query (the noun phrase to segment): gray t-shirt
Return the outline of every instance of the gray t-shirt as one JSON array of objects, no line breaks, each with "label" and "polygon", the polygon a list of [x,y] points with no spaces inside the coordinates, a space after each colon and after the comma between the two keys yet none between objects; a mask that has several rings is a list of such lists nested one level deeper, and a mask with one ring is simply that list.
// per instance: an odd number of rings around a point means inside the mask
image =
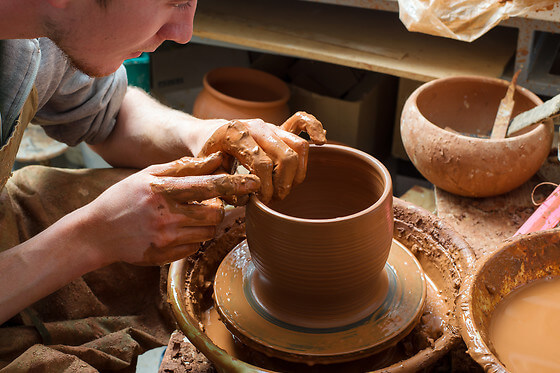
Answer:
[{"label": "gray t-shirt", "polygon": [[[30,67],[34,58],[39,58],[38,71],[34,80],[39,100],[38,111],[32,123],[42,125],[48,135],[60,141],[72,146],[84,141],[91,144],[102,142],[112,130],[127,87],[126,71],[123,66],[109,76],[101,78],[92,78],[75,69],[53,42],[46,38],[40,38],[36,41],[22,40],[2,40],[2,48],[0,48],[0,69],[8,73],[17,84],[4,84],[5,80],[0,80],[0,110],[2,110],[2,122],[6,116],[3,107],[14,107],[14,103],[9,103],[9,97],[16,101],[16,98],[26,84],[20,82],[30,75]],[[32,61],[26,64],[21,64],[21,60]],[[4,96],[4,104],[1,103]]]},{"label": "gray t-shirt", "polygon": [[39,68],[41,55],[38,40],[33,39],[29,40],[0,40],[0,145],[5,144],[12,132],[14,125],[35,81]]}]

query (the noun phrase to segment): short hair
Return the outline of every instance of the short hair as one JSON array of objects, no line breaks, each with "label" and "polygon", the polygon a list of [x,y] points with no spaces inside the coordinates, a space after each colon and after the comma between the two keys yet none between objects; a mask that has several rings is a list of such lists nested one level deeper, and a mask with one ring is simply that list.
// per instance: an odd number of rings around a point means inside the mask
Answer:
[{"label": "short hair", "polygon": [[101,7],[106,8],[108,4],[111,1],[109,0],[96,0],[96,1]]}]

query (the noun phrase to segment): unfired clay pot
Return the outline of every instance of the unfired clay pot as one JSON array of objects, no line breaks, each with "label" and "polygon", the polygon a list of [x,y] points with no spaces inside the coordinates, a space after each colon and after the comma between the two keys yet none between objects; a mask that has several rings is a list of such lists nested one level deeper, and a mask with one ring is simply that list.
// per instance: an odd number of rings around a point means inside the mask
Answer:
[{"label": "unfired clay pot", "polygon": [[393,233],[392,186],[390,174],[380,161],[365,153],[349,147],[336,145],[312,146],[309,153],[308,171],[305,181],[299,185],[282,201],[275,201],[267,206],[253,196],[247,206],[246,219],[247,241],[256,272],[253,280],[255,297],[268,312],[279,319],[298,326],[317,328],[337,327],[357,322],[373,312],[385,298],[387,291],[387,274],[383,270],[388,257]]},{"label": "unfired clay pot", "polygon": [[490,324],[494,311],[501,300],[513,291],[535,280],[546,278],[555,278],[560,276],[560,229],[554,229],[517,236],[507,241],[494,253],[480,260],[475,270],[467,276],[462,285],[458,302],[460,313],[459,318],[462,336],[467,345],[469,355],[488,372],[504,373],[509,372],[497,357],[489,338]]},{"label": "unfired clay pot", "polygon": [[203,77],[203,89],[196,99],[193,108],[193,116],[203,119],[213,119],[217,118],[230,120],[260,118],[267,122],[280,125],[291,115],[287,104],[290,94],[287,84],[278,78],[268,73],[254,69],[239,67],[222,67],[210,71]]},{"label": "unfired clay pot", "polygon": [[[454,194],[471,197],[482,197],[498,195],[512,190],[524,183],[536,173],[550,152],[553,135],[553,124],[551,120],[534,125],[514,136],[503,139],[489,139],[475,137],[490,133],[501,100],[505,95],[509,82],[504,80],[474,76],[458,76],[438,79],[421,86],[409,97],[404,106],[401,118],[401,130],[402,140],[407,153],[413,163],[426,179],[438,187]],[[542,103],[539,97],[526,89],[518,86],[514,96],[515,104],[512,117]]]}]

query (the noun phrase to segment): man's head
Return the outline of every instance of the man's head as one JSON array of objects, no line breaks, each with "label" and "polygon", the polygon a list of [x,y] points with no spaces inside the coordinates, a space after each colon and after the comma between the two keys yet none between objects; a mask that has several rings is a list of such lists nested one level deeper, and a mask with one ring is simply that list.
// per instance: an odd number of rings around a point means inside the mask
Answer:
[{"label": "man's head", "polygon": [[48,0],[51,8],[44,25],[46,35],[62,49],[77,68],[92,76],[105,76],[115,71],[125,59],[138,57],[142,52],[153,52],[164,40],[172,40],[182,44],[188,42],[192,35],[194,14],[197,0],[88,0],[84,1],[64,0]]}]

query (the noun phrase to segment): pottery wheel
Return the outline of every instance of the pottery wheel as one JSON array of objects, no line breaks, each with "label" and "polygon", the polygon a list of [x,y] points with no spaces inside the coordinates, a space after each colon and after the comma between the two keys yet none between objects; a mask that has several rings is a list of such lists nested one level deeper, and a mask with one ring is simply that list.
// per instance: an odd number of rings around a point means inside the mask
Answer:
[{"label": "pottery wheel", "polygon": [[411,331],[419,319],[426,296],[426,283],[422,268],[413,254],[401,244],[394,239],[385,268],[389,282],[389,288],[385,299],[380,306],[364,319],[346,326],[331,328],[307,328],[289,324],[272,316],[258,304],[251,290],[251,281],[255,268],[251,260],[246,239],[234,248],[224,259],[218,269],[214,283],[214,298],[217,309],[223,322],[230,331],[245,344],[269,355],[296,362],[331,363],[348,361],[372,355],[394,345]]}]

